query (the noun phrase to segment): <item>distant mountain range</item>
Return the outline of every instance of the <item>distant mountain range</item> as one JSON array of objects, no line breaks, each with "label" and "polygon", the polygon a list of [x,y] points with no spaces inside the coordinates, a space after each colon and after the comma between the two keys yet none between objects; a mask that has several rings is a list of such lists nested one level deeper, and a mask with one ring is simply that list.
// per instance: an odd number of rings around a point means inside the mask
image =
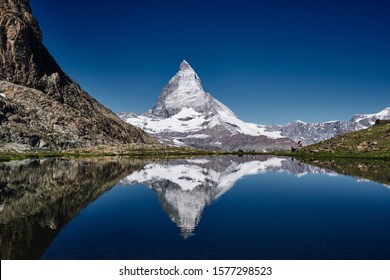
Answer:
[{"label": "distant mountain range", "polygon": [[312,124],[299,121],[295,121],[284,126],[276,125],[264,125],[248,123],[241,120],[226,106],[204,91],[200,79],[194,70],[187,62],[183,61],[178,72],[163,89],[156,105],[145,113],[139,116],[133,113],[120,113],[120,117],[129,123],[142,129],[158,138],[161,142],[176,145],[186,145],[200,148],[213,149],[270,151],[271,150],[289,149],[299,141],[304,145],[308,145],[331,138],[344,133],[366,128],[374,124],[377,119],[390,119],[390,107],[376,114],[362,115],[356,115],[349,121],[332,121]]},{"label": "distant mountain range", "polygon": [[284,126],[271,126],[267,127],[267,130],[275,133],[279,133],[283,136],[291,139],[297,142],[300,141],[305,145],[309,145],[338,136],[344,133],[356,131],[367,128],[375,124],[375,121],[379,119],[384,120],[390,119],[390,107],[388,107],[378,113],[372,114],[359,114],[355,115],[348,121],[332,121],[317,123],[307,123],[300,121],[295,121]]}]

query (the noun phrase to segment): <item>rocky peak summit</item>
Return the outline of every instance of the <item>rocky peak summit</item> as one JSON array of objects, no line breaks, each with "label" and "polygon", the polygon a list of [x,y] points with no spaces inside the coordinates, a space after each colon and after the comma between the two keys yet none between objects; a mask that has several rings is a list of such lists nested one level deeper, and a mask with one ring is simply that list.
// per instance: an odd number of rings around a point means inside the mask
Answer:
[{"label": "rocky peak summit", "polygon": [[[184,94],[189,95],[193,94],[197,95],[203,93],[204,93],[203,88],[201,81],[199,77],[193,68],[189,65],[187,61],[183,60],[183,61],[180,65],[179,71],[177,73],[170,81],[166,87],[167,89],[166,94]],[[164,89],[163,92],[164,94]]]},{"label": "rocky peak summit", "polygon": [[180,70],[190,70],[194,71],[187,61],[185,60],[184,59],[180,65]]},{"label": "rocky peak summit", "polygon": [[189,108],[200,108],[206,105],[209,96],[204,92],[201,80],[194,70],[184,59],[180,65],[179,71],[176,74],[163,89],[157,103],[154,108],[146,113],[145,115],[165,118],[176,114],[186,107]]}]

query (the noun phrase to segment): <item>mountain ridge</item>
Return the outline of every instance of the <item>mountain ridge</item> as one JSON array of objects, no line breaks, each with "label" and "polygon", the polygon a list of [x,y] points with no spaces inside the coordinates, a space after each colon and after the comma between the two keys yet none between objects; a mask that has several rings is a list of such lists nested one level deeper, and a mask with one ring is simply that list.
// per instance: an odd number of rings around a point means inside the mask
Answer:
[{"label": "mountain ridge", "polygon": [[379,119],[386,120],[390,119],[390,106],[375,114],[356,114],[348,121],[339,120],[313,123],[307,123],[297,120],[284,126],[270,126],[269,130],[281,132],[280,134],[297,142],[301,141],[304,146],[314,144],[337,136],[346,133],[365,129],[375,124],[375,121]]},{"label": "mountain ridge", "polygon": [[[30,5],[28,0],[7,0],[0,2],[0,82],[0,137],[2,144],[13,143],[24,145],[27,149],[30,147],[57,150],[106,144],[111,145],[137,143],[157,143],[154,139],[139,129],[125,123],[109,110],[88,94],[64,72],[42,43],[42,33],[36,20],[33,16]],[[24,100],[28,94],[29,104]],[[65,112],[71,115],[60,115]],[[69,124],[73,127],[70,131]]]}]

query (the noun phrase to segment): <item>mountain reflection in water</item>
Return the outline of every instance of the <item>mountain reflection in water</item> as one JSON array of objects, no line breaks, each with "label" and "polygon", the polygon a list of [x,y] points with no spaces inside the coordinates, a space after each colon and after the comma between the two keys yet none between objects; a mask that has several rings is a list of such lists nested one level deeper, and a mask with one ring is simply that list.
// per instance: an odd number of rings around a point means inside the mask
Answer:
[{"label": "mountain reflection in water", "polygon": [[62,159],[52,159],[17,161],[0,163],[0,204],[2,205],[0,213],[0,255],[1,259],[38,259],[64,226],[68,222],[76,216],[88,205],[111,188],[127,175],[137,169],[142,168],[143,163],[117,158],[112,159],[106,158],[104,159],[72,160]]},{"label": "mountain reflection in water", "polygon": [[253,175],[261,173],[274,172],[286,172],[299,176],[303,176],[310,173],[322,173],[332,175],[338,175],[330,170],[323,169],[306,164],[287,158],[262,156],[250,157],[243,157],[231,156],[229,157],[214,157],[198,159],[192,159],[171,161],[166,163],[155,163],[146,165],[143,169],[133,173],[120,182],[123,185],[142,184],[146,185],[155,191],[163,208],[169,215],[173,222],[177,224],[183,238],[187,238],[192,234],[200,219],[204,208],[210,204],[232,188],[239,179],[247,175]]},{"label": "mountain reflection in water", "polygon": [[[265,173],[285,173],[300,177],[309,174],[320,174],[336,176],[340,173],[356,176],[350,169],[343,169],[334,162],[321,166],[317,161],[313,165],[302,163],[291,158],[260,156],[225,156],[221,157],[208,157],[193,159],[182,159],[166,161],[160,160],[140,160],[120,157],[91,159],[45,159],[0,163],[0,259],[39,259],[56,239],[65,226],[73,220],[98,198],[103,196],[114,187],[119,188],[140,184],[148,187],[155,192],[162,207],[179,229],[181,235],[185,241],[195,233],[205,207],[212,204],[231,189],[244,176]],[[379,171],[375,171],[375,162],[370,162],[370,170],[365,178],[365,173],[359,172],[358,180],[368,179],[375,181],[375,174],[379,174],[380,182],[386,185],[386,170],[390,170],[382,163],[378,166]]]}]

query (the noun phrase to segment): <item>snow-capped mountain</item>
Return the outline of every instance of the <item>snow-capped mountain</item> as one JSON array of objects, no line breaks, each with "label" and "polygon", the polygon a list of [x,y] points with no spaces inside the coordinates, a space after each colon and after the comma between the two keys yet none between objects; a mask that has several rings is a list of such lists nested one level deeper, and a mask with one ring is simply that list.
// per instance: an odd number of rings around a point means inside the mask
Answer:
[{"label": "snow-capped mountain", "polygon": [[155,191],[162,206],[167,213],[180,230],[182,236],[186,238],[191,235],[199,222],[204,209],[208,205],[212,204],[216,200],[231,189],[237,181],[245,176],[271,172],[286,172],[299,177],[313,173],[327,174],[333,176],[338,175],[335,172],[306,164],[287,158],[262,156],[250,157],[240,157],[228,156],[224,157],[209,157],[197,159],[177,160],[164,163],[152,163],[147,165],[142,169],[131,174],[121,181],[121,185],[144,184]]},{"label": "snow-capped mountain", "polygon": [[358,114],[352,117],[350,121],[347,123],[349,132],[350,131],[356,131],[358,130],[367,128],[375,124],[375,121],[379,119],[382,120],[389,120],[390,118],[390,107],[388,107],[378,113],[374,114]]},{"label": "snow-capped mountain", "polygon": [[156,105],[150,110],[139,116],[133,113],[121,113],[120,117],[132,125],[139,127],[156,137],[163,143],[178,145],[186,145],[201,148],[211,149],[268,151],[282,149],[288,149],[292,146],[296,146],[296,142],[301,141],[303,145],[310,145],[336,136],[341,134],[366,128],[374,124],[377,119],[390,119],[390,106],[377,114],[359,114],[352,117],[350,121],[332,121],[317,123],[306,123],[302,121],[295,121],[286,125],[273,125],[269,126],[244,122],[237,117],[230,109],[203,90],[201,80],[193,69],[187,62],[183,61],[178,72],[163,89]]},{"label": "snow-capped mountain", "polygon": [[375,121],[379,119],[384,120],[390,119],[390,107],[389,107],[375,114],[358,114],[354,116],[348,121],[331,121],[319,123],[307,123],[300,121],[295,121],[284,126],[271,126],[266,129],[272,131],[297,142],[300,141],[305,145],[313,144],[321,141],[326,140],[344,133],[365,129],[375,124]]},{"label": "snow-capped mountain", "polygon": [[123,113],[119,116],[129,123],[136,126],[157,137],[163,142],[178,145],[187,145],[200,148],[225,149],[231,150],[244,149],[248,149],[260,151],[284,149],[289,149],[294,143],[290,140],[282,136],[279,131],[269,131],[266,126],[247,123],[239,119],[230,109],[203,90],[201,80],[191,66],[185,61],[183,61],[178,72],[163,89],[156,105],[150,110],[141,116],[137,116],[132,113]]}]

